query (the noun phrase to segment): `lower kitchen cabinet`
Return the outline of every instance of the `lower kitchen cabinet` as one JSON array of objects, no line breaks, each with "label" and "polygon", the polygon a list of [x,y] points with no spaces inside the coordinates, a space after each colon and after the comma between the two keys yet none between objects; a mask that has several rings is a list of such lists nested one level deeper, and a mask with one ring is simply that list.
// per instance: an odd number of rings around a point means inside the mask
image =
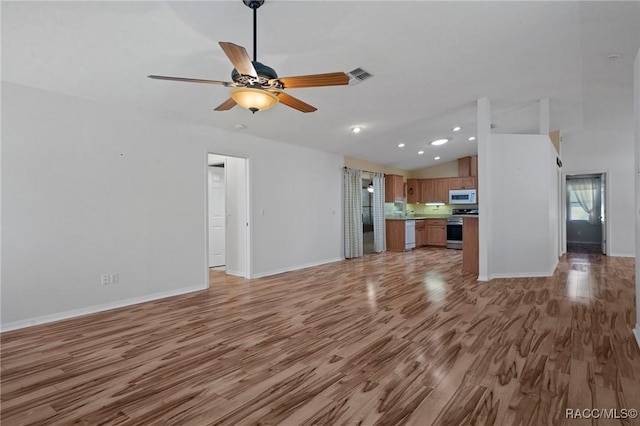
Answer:
[{"label": "lower kitchen cabinet", "polygon": [[441,246],[446,247],[446,241],[447,237],[446,232],[446,219],[427,219],[426,230],[426,244],[433,246]]},{"label": "lower kitchen cabinet", "polygon": [[416,247],[419,247],[427,245],[426,230],[426,223],[425,225],[426,220],[416,220]]},{"label": "lower kitchen cabinet", "polygon": [[405,220],[385,220],[386,236],[386,245],[388,251],[405,251]]}]

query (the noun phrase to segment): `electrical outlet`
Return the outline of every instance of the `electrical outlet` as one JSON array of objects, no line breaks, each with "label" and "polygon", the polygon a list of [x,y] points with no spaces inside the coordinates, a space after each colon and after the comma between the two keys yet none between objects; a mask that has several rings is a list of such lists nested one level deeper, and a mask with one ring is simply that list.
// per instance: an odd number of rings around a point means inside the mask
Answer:
[{"label": "electrical outlet", "polygon": [[110,275],[110,282],[111,284],[115,284],[119,282],[119,273],[115,273]]},{"label": "electrical outlet", "polygon": [[101,283],[104,287],[105,286],[110,284],[110,276],[107,274],[102,274],[101,277]]}]

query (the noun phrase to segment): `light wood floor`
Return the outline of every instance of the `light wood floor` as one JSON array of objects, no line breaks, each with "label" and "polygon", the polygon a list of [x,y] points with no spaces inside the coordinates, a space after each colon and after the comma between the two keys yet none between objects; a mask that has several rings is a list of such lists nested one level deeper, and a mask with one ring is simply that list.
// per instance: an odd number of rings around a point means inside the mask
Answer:
[{"label": "light wood floor", "polygon": [[634,260],[581,254],[564,257],[553,278],[503,279],[480,284],[461,270],[461,251],[422,249],[409,253],[378,254],[251,281],[212,272],[212,289],[56,323],[5,333],[1,335],[2,425],[42,424],[293,425],[473,425],[639,424],[638,420],[585,421],[565,419],[565,408],[640,408],[640,352],[630,331],[635,322]]}]

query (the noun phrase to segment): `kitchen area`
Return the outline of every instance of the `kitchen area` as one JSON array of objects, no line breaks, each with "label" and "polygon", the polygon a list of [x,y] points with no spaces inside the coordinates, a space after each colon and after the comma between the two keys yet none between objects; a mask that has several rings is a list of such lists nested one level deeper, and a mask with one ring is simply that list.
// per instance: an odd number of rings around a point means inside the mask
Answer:
[{"label": "kitchen area", "polygon": [[478,219],[477,156],[469,156],[457,159],[457,174],[453,176],[428,178],[412,177],[404,181],[403,176],[390,174],[385,176],[385,214],[387,250],[400,252],[418,249],[425,247],[459,250],[463,251],[463,271],[478,274]]}]

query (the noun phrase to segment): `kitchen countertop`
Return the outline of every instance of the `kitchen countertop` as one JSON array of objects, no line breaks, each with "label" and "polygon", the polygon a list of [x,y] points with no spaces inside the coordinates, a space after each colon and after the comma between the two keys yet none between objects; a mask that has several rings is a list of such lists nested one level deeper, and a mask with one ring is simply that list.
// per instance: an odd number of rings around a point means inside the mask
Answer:
[{"label": "kitchen countertop", "polygon": [[449,217],[451,217],[452,216],[447,214],[445,215],[434,215],[420,216],[398,217],[385,217],[386,220],[414,220],[435,219],[445,219]]}]

